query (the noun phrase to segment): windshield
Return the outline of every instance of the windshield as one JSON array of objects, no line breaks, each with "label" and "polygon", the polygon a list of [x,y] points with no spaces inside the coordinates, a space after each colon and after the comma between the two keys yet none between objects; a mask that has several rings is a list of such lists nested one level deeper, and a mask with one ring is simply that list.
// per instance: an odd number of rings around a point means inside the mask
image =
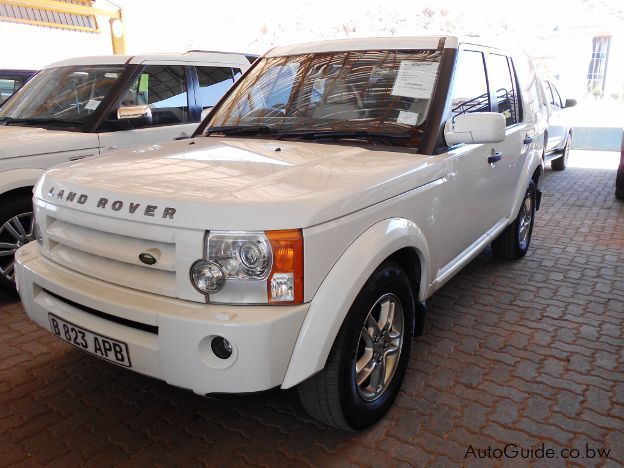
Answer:
[{"label": "windshield", "polygon": [[19,90],[14,97],[5,103],[0,110],[0,122],[7,122],[14,121],[27,123],[40,121],[82,123],[94,112],[115,83],[124,70],[124,65],[109,65],[103,66],[72,66],[44,69],[36,75]]},{"label": "windshield", "polygon": [[420,129],[426,118],[436,80],[441,52],[432,50],[403,51],[392,50],[388,51],[350,51],[263,58],[211,115],[206,134],[222,132],[226,134],[247,135],[254,133],[252,127],[256,128],[258,134],[270,136],[275,133],[305,136],[310,133],[322,135],[361,136],[380,134],[392,137],[391,144],[418,144]]}]

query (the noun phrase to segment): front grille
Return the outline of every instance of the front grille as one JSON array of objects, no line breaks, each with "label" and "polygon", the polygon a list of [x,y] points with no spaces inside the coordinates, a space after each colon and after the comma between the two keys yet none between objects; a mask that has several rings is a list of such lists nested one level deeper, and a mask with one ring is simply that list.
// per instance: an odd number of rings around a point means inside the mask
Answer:
[{"label": "front grille", "polygon": [[155,326],[115,316],[83,305],[62,297],[48,290],[42,289],[45,293],[53,297],[57,300],[91,315],[126,326],[139,330],[158,335],[158,326]]},{"label": "front grille", "polygon": [[[118,234],[79,225],[49,216],[46,221],[45,237],[47,241],[46,255],[56,262],[74,271],[118,285],[170,297],[176,297],[176,245],[172,242],[164,242]],[[159,258],[155,265],[150,266],[140,262],[138,254],[145,251],[156,252]]]}]

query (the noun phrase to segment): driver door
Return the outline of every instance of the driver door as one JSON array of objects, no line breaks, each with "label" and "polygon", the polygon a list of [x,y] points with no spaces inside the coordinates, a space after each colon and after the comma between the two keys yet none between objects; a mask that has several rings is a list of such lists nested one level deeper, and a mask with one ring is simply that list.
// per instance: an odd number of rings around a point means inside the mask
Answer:
[{"label": "driver door", "polygon": [[[162,143],[190,137],[198,125],[191,115],[189,102],[188,79],[189,74],[186,66],[173,64],[149,64],[144,67],[139,75],[129,87],[109,113],[98,134],[100,143],[100,154],[132,147]],[[132,106],[149,106],[151,114],[150,118],[118,119],[117,112],[119,108]]]}]

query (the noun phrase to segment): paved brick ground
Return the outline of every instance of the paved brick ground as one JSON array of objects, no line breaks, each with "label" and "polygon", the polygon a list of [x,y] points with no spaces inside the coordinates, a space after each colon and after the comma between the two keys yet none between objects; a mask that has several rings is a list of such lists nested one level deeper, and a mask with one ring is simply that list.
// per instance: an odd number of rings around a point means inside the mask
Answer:
[{"label": "paved brick ground", "polygon": [[[5,298],[0,301],[0,464],[69,466],[78,465],[269,465],[363,465],[480,464],[484,461],[465,456],[468,448],[501,448],[509,442],[522,447],[575,448],[579,450],[578,464],[597,464],[599,459],[583,459],[586,448],[610,447],[609,465],[624,464],[624,205],[613,200],[614,170],[572,168],[562,173],[547,171],[542,185],[544,196],[530,252],[524,260],[514,263],[496,261],[487,250],[430,300],[430,316],[425,336],[415,342],[408,374],[398,401],[385,420],[370,430],[358,435],[344,434],[319,425],[306,416],[292,391],[209,400],[115,367],[82,353],[34,327],[27,319],[19,303]],[[564,462],[560,459],[541,462],[549,467]]]}]

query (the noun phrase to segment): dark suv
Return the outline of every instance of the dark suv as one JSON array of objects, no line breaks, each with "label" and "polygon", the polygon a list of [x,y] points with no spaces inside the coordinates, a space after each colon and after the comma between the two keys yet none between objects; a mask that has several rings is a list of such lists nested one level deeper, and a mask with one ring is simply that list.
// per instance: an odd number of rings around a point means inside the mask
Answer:
[{"label": "dark suv", "polygon": [[0,70],[0,106],[27,81],[36,73],[36,71],[28,70]]}]

